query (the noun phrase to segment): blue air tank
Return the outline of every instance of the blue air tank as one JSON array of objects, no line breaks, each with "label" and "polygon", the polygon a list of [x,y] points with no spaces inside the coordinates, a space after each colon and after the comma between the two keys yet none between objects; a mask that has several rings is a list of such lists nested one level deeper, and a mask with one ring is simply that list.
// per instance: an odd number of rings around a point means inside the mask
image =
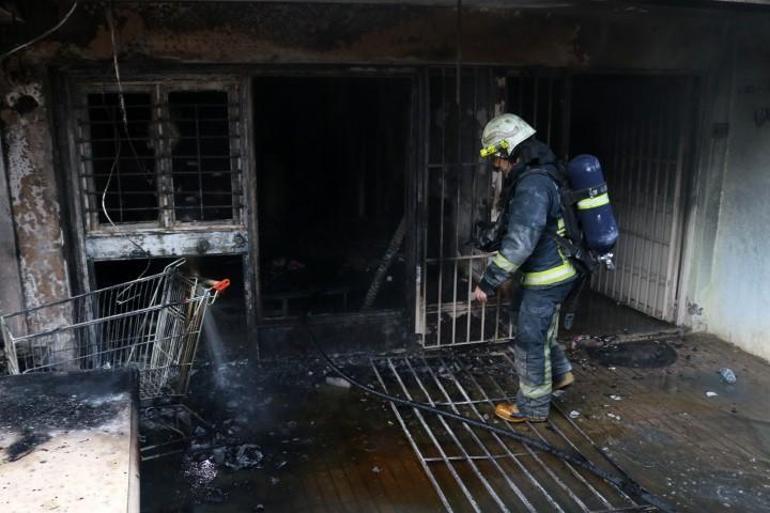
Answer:
[{"label": "blue air tank", "polygon": [[618,238],[619,233],[606,188],[606,184],[599,160],[594,155],[583,154],[575,157],[568,164],[567,169],[568,179],[573,190],[578,191],[586,190],[590,191],[591,197],[578,201],[576,206],[579,219],[584,233],[587,246],[599,255],[611,252]]}]

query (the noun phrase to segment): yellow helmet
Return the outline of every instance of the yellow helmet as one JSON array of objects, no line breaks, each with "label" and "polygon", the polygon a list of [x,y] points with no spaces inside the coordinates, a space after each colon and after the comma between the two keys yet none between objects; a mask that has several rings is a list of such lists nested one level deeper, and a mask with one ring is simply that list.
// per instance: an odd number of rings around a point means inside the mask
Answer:
[{"label": "yellow helmet", "polygon": [[483,130],[481,139],[482,147],[480,154],[483,159],[491,156],[504,157],[509,157],[513,151],[519,144],[533,135],[537,131],[522,119],[514,114],[506,113],[497,116],[490,120],[485,126]]}]

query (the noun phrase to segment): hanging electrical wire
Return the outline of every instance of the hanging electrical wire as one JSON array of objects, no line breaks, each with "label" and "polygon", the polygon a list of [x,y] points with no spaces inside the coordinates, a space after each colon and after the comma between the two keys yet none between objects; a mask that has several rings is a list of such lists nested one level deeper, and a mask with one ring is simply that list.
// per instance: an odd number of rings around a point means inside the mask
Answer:
[{"label": "hanging electrical wire", "polygon": [[[146,169],[140,159],[132,142],[130,133],[126,106],[117,53],[117,46],[115,26],[111,8],[107,7],[104,11],[111,38],[112,56],[113,66],[118,93],[119,107],[121,115],[123,128],[126,139],[140,167],[147,173]],[[116,132],[117,146],[115,156],[101,196],[101,210],[109,223],[119,234],[120,231],[108,212],[106,204],[106,198],[114,173],[118,167],[122,143],[120,136]],[[144,277],[150,268],[152,260],[152,254],[127,233],[123,232],[123,236],[147,258],[145,267],[136,279],[140,279]],[[123,299],[122,296],[128,288],[126,288],[115,298],[119,303],[128,301],[132,298]]]},{"label": "hanging electrical wire", "polygon": [[4,61],[5,59],[18,52],[29,47],[51,35],[64,25],[70,18],[77,8],[79,3],[79,0],[74,0],[72,5],[63,18],[53,27],[42,34],[22,44],[17,46],[6,52],[0,55],[0,62]]}]

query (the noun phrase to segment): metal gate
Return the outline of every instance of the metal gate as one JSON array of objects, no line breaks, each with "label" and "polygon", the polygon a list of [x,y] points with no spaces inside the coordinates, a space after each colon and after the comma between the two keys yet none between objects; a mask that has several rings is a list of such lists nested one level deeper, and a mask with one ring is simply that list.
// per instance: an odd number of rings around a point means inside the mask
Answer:
[{"label": "metal gate", "polygon": [[490,166],[479,158],[480,135],[484,125],[494,114],[506,111],[508,104],[538,128],[541,139],[565,141],[563,128],[567,119],[563,105],[564,82],[558,78],[527,75],[499,75],[491,68],[464,68],[459,82],[454,68],[431,69],[423,75],[420,90],[423,119],[422,136],[425,143],[422,171],[417,188],[418,265],[417,270],[416,332],[422,345],[427,348],[475,344],[509,339],[514,332],[507,306],[516,291],[505,287],[484,306],[470,301],[472,291],[491,256],[475,250],[471,243],[476,221],[495,219],[499,213],[500,176],[493,176]]},{"label": "metal gate", "polygon": [[683,78],[643,77],[625,77],[596,82],[595,98],[598,114],[598,129],[601,133],[600,150],[613,207],[620,226],[620,236],[616,251],[616,271],[596,273],[592,284],[594,289],[622,303],[659,319],[675,321],[677,308],[677,298],[684,212],[682,188],[685,176],[687,149],[691,139],[693,85],[691,80]]}]

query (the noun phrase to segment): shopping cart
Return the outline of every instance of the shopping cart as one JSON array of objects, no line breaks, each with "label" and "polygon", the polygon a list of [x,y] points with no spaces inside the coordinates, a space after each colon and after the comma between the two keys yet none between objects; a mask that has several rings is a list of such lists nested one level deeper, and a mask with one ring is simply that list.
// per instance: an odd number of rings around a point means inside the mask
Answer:
[{"label": "shopping cart", "polygon": [[3,337],[9,374],[40,372],[126,368],[135,368],[139,371],[141,400],[186,394],[203,321],[207,308],[229,284],[229,280],[214,281],[184,276],[179,268],[185,261],[181,259],[169,264],[163,272],[22,311],[0,316],[0,328]]}]

